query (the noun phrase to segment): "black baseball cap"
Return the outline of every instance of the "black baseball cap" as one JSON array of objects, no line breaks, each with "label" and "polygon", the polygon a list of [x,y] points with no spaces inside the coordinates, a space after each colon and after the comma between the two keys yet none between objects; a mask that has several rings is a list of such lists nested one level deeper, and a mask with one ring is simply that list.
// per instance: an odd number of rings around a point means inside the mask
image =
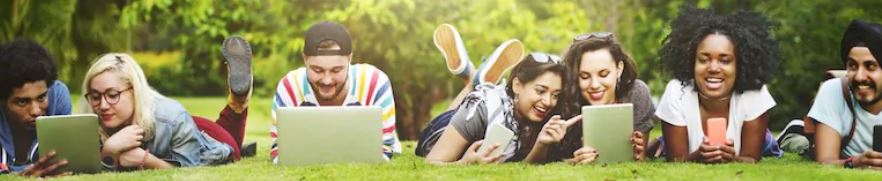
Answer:
[{"label": "black baseball cap", "polygon": [[844,62],[848,60],[848,55],[852,48],[856,46],[860,43],[863,43],[866,47],[870,49],[871,54],[878,60],[882,57],[882,25],[875,23],[866,22],[861,20],[853,20],[846,31],[841,42],[841,60]]},{"label": "black baseball cap", "polygon": [[[350,55],[352,51],[351,37],[347,29],[343,26],[339,24],[331,22],[323,22],[312,25],[305,34],[305,43],[303,51],[304,55],[310,56],[331,55]],[[326,40],[333,40],[340,46],[340,50],[319,50],[319,43]]]}]

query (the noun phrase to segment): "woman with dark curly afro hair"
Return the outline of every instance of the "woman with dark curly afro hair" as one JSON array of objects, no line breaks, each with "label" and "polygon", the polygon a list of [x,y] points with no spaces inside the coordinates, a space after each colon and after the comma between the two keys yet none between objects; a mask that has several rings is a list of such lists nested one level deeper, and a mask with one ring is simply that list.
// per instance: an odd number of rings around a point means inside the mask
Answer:
[{"label": "woman with dark curly afro hair", "polygon": [[[769,31],[773,24],[761,15],[747,11],[739,11],[733,14],[719,15],[710,10],[689,6],[682,8],[677,18],[671,22],[672,31],[666,38],[659,53],[666,70],[675,78],[668,83],[655,114],[662,122],[665,153],[669,161],[688,161],[710,163],[744,162],[753,163],[759,161],[766,145],[769,110],[777,104],[765,85],[771,78],[779,60],[778,53],[778,44]],[[715,118],[721,120],[717,126],[707,120]],[[713,134],[723,135],[718,139],[708,139]]]}]

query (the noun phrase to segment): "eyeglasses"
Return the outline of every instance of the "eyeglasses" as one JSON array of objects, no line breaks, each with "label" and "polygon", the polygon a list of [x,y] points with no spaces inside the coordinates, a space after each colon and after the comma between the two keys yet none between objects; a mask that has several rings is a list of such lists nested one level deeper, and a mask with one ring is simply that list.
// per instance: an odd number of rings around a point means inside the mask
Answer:
[{"label": "eyeglasses", "polygon": [[574,42],[578,41],[582,41],[590,39],[595,38],[606,40],[609,39],[614,36],[613,33],[609,32],[592,32],[592,33],[577,35],[573,40]]},{"label": "eyeglasses", "polygon": [[549,55],[544,53],[532,53],[529,55],[535,62],[542,63],[553,63],[557,64],[561,62],[561,58],[557,56],[553,55]]},{"label": "eyeglasses", "polygon": [[86,93],[85,97],[91,106],[97,106],[101,104],[102,99],[106,100],[107,104],[114,105],[118,103],[120,99],[120,95],[124,92],[132,90],[132,86],[122,90],[117,91],[112,89],[102,93],[100,92],[90,91],[87,95]]}]

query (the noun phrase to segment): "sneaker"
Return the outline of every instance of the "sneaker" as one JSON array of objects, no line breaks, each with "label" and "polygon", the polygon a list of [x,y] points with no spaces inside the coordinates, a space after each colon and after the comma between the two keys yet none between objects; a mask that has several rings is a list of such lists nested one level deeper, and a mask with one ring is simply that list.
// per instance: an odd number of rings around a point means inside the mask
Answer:
[{"label": "sneaker", "polygon": [[780,143],[783,141],[784,135],[793,133],[796,134],[804,135],[804,121],[800,119],[794,119],[789,122],[788,123],[779,135],[776,137],[776,141]]},{"label": "sneaker", "polygon": [[474,71],[473,65],[470,60],[462,39],[455,27],[449,24],[442,24],[434,31],[433,40],[434,44],[442,53],[445,59],[448,70],[453,74],[468,80]]},{"label": "sneaker", "polygon": [[780,146],[781,149],[786,152],[798,153],[802,153],[810,148],[811,144],[810,140],[806,136],[804,132],[804,124],[803,120],[799,119],[794,119],[789,122],[785,127],[781,133],[777,136],[776,140]]},{"label": "sneaker", "polygon": [[221,51],[225,59],[228,70],[228,82],[230,90],[233,94],[239,96],[246,95],[251,91],[253,75],[252,74],[252,51],[250,46],[241,36],[233,36],[226,39],[223,43]]},{"label": "sneaker", "polygon": [[800,153],[800,154],[804,152],[810,148],[810,142],[806,136],[798,134],[786,134],[781,138],[781,142],[779,142],[780,147],[783,151],[787,152],[796,153]]},{"label": "sneaker", "polygon": [[485,61],[479,68],[475,76],[472,81],[474,85],[487,84],[497,84],[503,75],[504,72],[515,65],[522,60],[524,53],[524,46],[518,39],[512,39],[501,44]]}]

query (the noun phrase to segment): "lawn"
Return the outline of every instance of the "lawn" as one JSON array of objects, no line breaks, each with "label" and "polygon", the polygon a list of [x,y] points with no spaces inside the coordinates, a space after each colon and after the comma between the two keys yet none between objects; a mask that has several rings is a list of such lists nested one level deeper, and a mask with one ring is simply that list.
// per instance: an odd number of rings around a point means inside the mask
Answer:
[{"label": "lawn", "polygon": [[[232,164],[210,167],[188,168],[71,176],[59,178],[59,180],[240,180],[706,180],[711,179],[734,180],[877,180],[882,178],[882,172],[844,169],[836,167],[818,165],[801,159],[793,154],[787,154],[781,159],[767,159],[759,164],[734,164],[712,165],[685,163],[665,163],[660,160],[638,163],[574,166],[562,163],[542,165],[533,165],[517,163],[497,165],[435,166],[424,163],[421,157],[414,156],[413,152],[415,141],[405,141],[405,151],[386,164],[348,164],[301,167],[286,167],[271,165],[268,159],[268,151],[270,143],[268,131],[270,123],[269,110],[271,106],[269,99],[254,99],[250,112],[247,130],[246,142],[258,142],[258,155]],[[192,114],[214,118],[225,103],[224,98],[178,98]],[[3,174],[0,180],[14,180],[23,178]]]}]

